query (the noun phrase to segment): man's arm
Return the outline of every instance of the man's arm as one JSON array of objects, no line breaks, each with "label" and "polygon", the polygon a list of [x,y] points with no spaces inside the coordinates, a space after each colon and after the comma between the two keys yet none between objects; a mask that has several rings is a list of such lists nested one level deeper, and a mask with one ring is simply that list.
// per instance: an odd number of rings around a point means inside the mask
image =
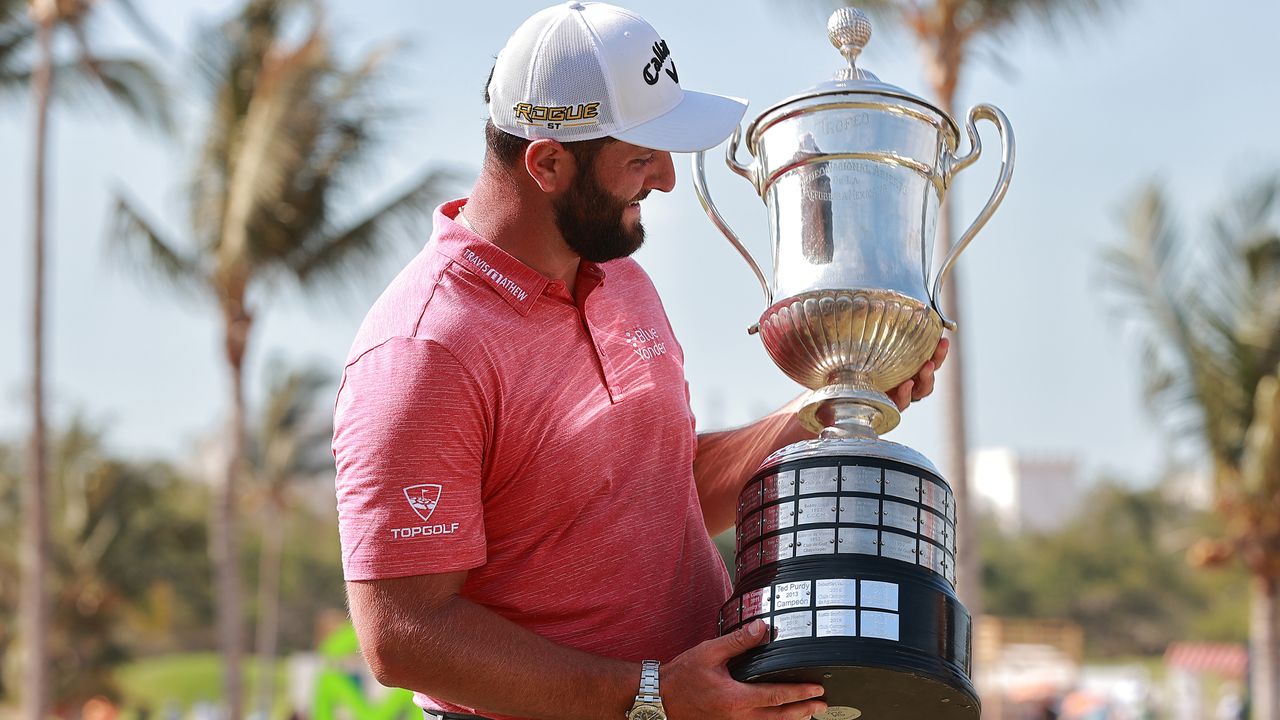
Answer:
[{"label": "man's arm", "polygon": [[[769,454],[782,447],[815,436],[800,424],[796,416],[805,396],[801,395],[775,412],[752,424],[731,430],[700,433],[694,464],[694,474],[705,523],[712,536],[732,527],[738,495],[746,479],[750,477]],[[934,384],[934,372],[944,362],[950,342],[944,338],[939,343],[932,358],[924,364],[916,376],[890,391],[889,395],[901,412],[911,403],[931,394]]]},{"label": "man's arm", "polygon": [[[364,655],[379,683],[402,687],[485,712],[551,720],[623,720],[639,688],[641,665],[596,656],[553,643],[458,595],[466,576],[465,571],[385,580],[347,582],[350,610]],[[730,678],[725,661],[758,644],[765,637],[763,622],[701,644],[662,666],[660,673],[661,694],[670,720],[725,720],[748,717],[764,720],[799,720],[823,711],[822,686],[806,684],[741,684]]]}]

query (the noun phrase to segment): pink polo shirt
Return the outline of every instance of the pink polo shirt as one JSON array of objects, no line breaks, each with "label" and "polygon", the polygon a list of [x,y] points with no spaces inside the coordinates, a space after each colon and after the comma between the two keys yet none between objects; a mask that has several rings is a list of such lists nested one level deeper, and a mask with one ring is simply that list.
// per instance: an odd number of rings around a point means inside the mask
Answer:
[{"label": "pink polo shirt", "polygon": [[[593,653],[633,661],[670,658],[715,634],[718,608],[731,592],[726,570],[704,526],[692,472],[696,440],[679,347],[651,280],[633,259],[581,264],[575,299],[561,281],[551,281],[453,220],[463,199],[437,208],[432,239],[385,291],[366,317],[351,350],[336,404],[334,446],[343,566],[347,581],[468,570],[463,596],[555,642]],[[488,714],[419,696],[422,707]]]}]

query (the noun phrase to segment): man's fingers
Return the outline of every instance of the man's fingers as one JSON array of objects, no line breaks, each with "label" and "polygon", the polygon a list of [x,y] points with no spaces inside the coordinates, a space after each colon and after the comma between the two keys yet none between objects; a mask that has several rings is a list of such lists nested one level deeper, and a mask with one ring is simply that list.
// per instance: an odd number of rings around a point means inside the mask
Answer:
[{"label": "man's fingers", "polygon": [[777,708],[776,716],[782,720],[806,720],[829,709],[827,703],[820,700],[807,700],[799,702],[790,703]]},{"label": "man's fingers", "polygon": [[912,398],[912,394],[915,384],[915,380],[908,380],[893,391],[892,400],[900,411],[905,410],[910,403]]},{"label": "man's fingers", "polygon": [[757,619],[752,621],[730,634],[707,641],[703,643],[713,662],[722,663],[760,644],[767,636],[767,625],[762,621]]},{"label": "man's fingers", "polygon": [[[824,688],[820,684],[802,683],[752,683],[748,685],[752,691],[748,701],[750,706],[767,710],[766,716],[784,718],[797,717],[801,718],[821,712],[826,709],[826,704],[817,699],[825,693]],[[784,714],[776,714],[780,710]]]},{"label": "man's fingers", "polygon": [[933,390],[935,379],[935,365],[932,361],[928,361],[921,369],[917,376],[911,397],[913,401],[922,399],[930,394]]},{"label": "man's fingers", "polygon": [[949,339],[944,337],[940,341],[931,360],[936,368],[940,367],[947,356],[949,349],[950,343]]}]

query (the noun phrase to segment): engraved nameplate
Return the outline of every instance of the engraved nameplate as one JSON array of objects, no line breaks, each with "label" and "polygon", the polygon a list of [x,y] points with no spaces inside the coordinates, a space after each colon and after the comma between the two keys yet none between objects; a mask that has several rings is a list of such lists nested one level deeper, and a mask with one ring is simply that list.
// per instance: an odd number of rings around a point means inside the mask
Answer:
[{"label": "engraved nameplate", "polygon": [[874,611],[860,611],[860,637],[875,638],[898,641],[899,637],[899,618],[897,614]]},{"label": "engraved nameplate", "polygon": [[797,638],[805,638],[812,637],[812,613],[806,611],[779,614],[774,616],[772,625],[774,630],[773,640],[778,641]]},{"label": "engraved nameplate", "polygon": [[761,521],[761,517],[758,512],[754,512],[739,524],[737,528],[738,546],[743,547],[750,543],[760,536],[761,532],[760,525]]},{"label": "engraved nameplate", "polygon": [[910,537],[891,532],[885,531],[881,533],[881,556],[916,564],[916,541],[915,537]]},{"label": "engraved nameplate", "polygon": [[762,563],[766,564],[793,557],[794,537],[790,532],[782,535],[767,537],[762,542]]},{"label": "engraved nameplate", "polygon": [[745,621],[765,614],[771,611],[771,588],[766,587],[750,591],[742,596],[742,619]]},{"label": "engraved nameplate", "polygon": [[821,607],[840,606],[844,605],[851,606],[857,605],[856,599],[857,589],[857,581],[852,579],[837,578],[839,579],[820,579],[816,581],[816,606]]},{"label": "engraved nameplate", "polygon": [[860,607],[890,610],[898,610],[898,584],[880,581],[861,580],[860,585]]},{"label": "engraved nameplate", "polygon": [[738,508],[738,518],[742,517],[759,507],[761,503],[760,495],[761,491],[761,483],[758,479],[747,484],[740,494]]},{"label": "engraved nameplate", "polygon": [[844,636],[857,637],[856,620],[857,610],[848,609],[842,610],[818,610],[817,615],[817,637],[823,637]]},{"label": "engraved nameplate", "polygon": [[800,499],[797,524],[835,523],[838,519],[838,497],[810,497]]},{"label": "engraved nameplate", "polygon": [[796,533],[795,557],[814,555],[832,554],[836,552],[834,527],[825,529],[805,530]]},{"label": "engraved nameplate", "polygon": [[933,512],[922,509],[919,514],[920,518],[920,533],[929,539],[940,544],[945,544],[944,536],[947,530],[946,521],[940,516]]},{"label": "engraved nameplate", "polygon": [[840,499],[840,506],[839,519],[841,523],[854,523],[874,525],[879,525],[879,500],[870,498],[856,497],[845,497]]},{"label": "engraved nameplate", "polygon": [[745,550],[738,553],[737,559],[738,575],[744,575],[760,567],[761,562],[760,558],[761,548],[759,544],[751,546]]},{"label": "engraved nameplate", "polygon": [[912,532],[918,532],[917,508],[912,505],[887,500],[883,502],[882,516],[884,525]]},{"label": "engraved nameplate", "polygon": [[839,528],[838,532],[837,553],[855,553],[873,555],[879,555],[878,532],[872,529],[854,528]]},{"label": "engraved nameplate", "polygon": [[799,472],[799,494],[804,495],[818,493],[837,493],[839,489],[839,467],[822,467],[802,469]]},{"label": "engraved nameplate", "polygon": [[722,608],[721,616],[722,628],[728,628],[740,624],[741,620],[741,611],[740,598],[735,597]]},{"label": "engraved nameplate", "polygon": [[763,509],[763,532],[768,533],[779,529],[793,527],[795,519],[795,510],[792,502],[787,502],[776,505],[768,506]]},{"label": "engraved nameplate", "polygon": [[938,574],[942,574],[942,562],[944,555],[942,549],[927,541],[923,541],[919,543],[919,564]]},{"label": "engraved nameplate", "polygon": [[841,468],[842,482],[842,491],[847,492],[858,492],[879,494],[881,490],[881,472],[879,468],[860,466],[845,466]]},{"label": "engraved nameplate", "polygon": [[763,498],[765,502],[793,496],[795,492],[795,474],[791,470],[777,475],[766,476],[763,480]]},{"label": "engraved nameplate", "polygon": [[919,489],[920,481],[918,477],[893,470],[885,470],[885,493],[891,495],[913,501],[919,501],[920,494]]},{"label": "engraved nameplate", "polygon": [[807,608],[811,606],[811,583],[807,581],[798,581],[800,582],[782,583],[774,586],[774,611],[801,608]]},{"label": "engraved nameplate", "polygon": [[922,500],[923,504],[940,513],[945,513],[946,491],[942,486],[927,478],[922,480]]}]

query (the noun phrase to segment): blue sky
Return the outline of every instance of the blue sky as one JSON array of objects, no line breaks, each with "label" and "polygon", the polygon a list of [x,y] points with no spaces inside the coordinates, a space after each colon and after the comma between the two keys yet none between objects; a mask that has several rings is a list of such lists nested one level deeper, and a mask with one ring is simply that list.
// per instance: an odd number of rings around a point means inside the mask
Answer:
[{"label": "blue sky", "polygon": [[[1010,117],[1018,140],[1018,162],[1009,196],[960,262],[973,445],[1081,458],[1091,476],[1105,472],[1143,482],[1157,474],[1167,448],[1139,402],[1137,355],[1108,315],[1098,283],[1100,250],[1122,238],[1121,211],[1147,181],[1164,183],[1187,232],[1202,232],[1211,212],[1249,179],[1280,170],[1280,81],[1275,73],[1274,28],[1280,27],[1280,3],[1231,0],[1216,3],[1134,1],[1107,21],[1051,39],[1039,31],[1020,33],[989,52],[1001,62],[970,65],[956,105],[994,102]],[[175,142],[158,141],[106,112],[58,113],[52,136],[50,384],[56,418],[78,411],[107,430],[109,443],[126,454],[182,456],[199,437],[223,426],[226,388],[214,308],[177,299],[106,258],[103,240],[111,187],[125,187],[175,236],[186,229],[181,187],[199,129],[199,106],[189,102],[185,137]],[[427,163],[449,163],[471,173],[479,166],[485,110],[479,91],[504,38],[541,2],[438,3],[382,0],[329,3],[342,47],[353,53],[394,37],[408,42],[394,64],[390,88],[412,110],[369,173],[364,201],[406,180]],[[649,240],[638,256],[655,280],[686,354],[695,410],[706,427],[740,423],[788,400],[800,390],[770,363],[758,340],[744,332],[764,308],[753,275],[700,211],[691,188],[688,157],[677,157],[678,186],[670,195],[653,194],[643,206]],[[748,121],[773,103],[827,78],[841,62],[825,39],[824,23],[800,2],[635,0],[627,5],[645,16],[667,38],[685,87],[748,97]],[[0,207],[7,219],[0,239],[0,436],[25,433],[31,112],[22,101],[0,109]],[[316,364],[337,374],[365,310],[412,248],[403,247],[379,278],[350,293],[304,298],[285,289],[260,317],[250,360],[250,400],[256,399],[269,359]],[[759,258],[769,257],[764,206],[741,179],[724,170],[719,149],[712,152],[710,185],[720,207]],[[861,63],[884,79],[928,98],[911,39],[879,28]],[[183,53],[198,23],[223,16],[235,3],[138,1]],[[998,139],[985,125],[986,156],[958,180],[952,194],[958,225],[976,214],[996,177]],[[943,462],[941,403],[934,399],[913,407],[889,437]],[[102,25],[109,48],[137,48],[117,20]],[[186,67],[177,55],[164,64],[177,74]]]}]

